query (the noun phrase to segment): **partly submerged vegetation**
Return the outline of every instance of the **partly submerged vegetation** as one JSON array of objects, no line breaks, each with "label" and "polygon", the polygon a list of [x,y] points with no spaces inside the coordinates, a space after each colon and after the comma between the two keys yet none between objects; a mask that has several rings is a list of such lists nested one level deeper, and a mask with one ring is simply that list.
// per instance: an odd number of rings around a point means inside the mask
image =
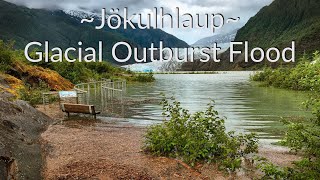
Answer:
[{"label": "partly submerged vegetation", "polygon": [[140,73],[135,75],[132,79],[133,81],[140,82],[151,82],[155,81],[155,79],[152,72],[146,74],[142,74]]},{"label": "partly submerged vegetation", "polygon": [[267,179],[318,179],[320,175],[320,110],[320,99],[319,95],[311,100],[314,101],[310,101],[306,104],[313,110],[314,118],[304,118],[297,120],[291,119],[287,119],[283,121],[287,128],[287,131],[283,139],[280,143],[290,148],[294,152],[299,153],[302,157],[302,159],[293,163],[293,166],[285,167],[280,167],[273,164],[266,159],[258,159],[258,167],[265,173],[264,178]]},{"label": "partly submerged vegetation", "polygon": [[259,166],[264,173],[265,171],[265,178],[280,179],[318,179],[320,175],[320,99],[320,56],[319,52],[315,52],[311,60],[304,58],[300,64],[293,68],[266,69],[264,71],[253,76],[252,80],[261,82],[269,86],[297,90],[303,90],[311,92],[310,100],[304,103],[308,109],[310,109],[315,116],[312,118],[303,118],[298,120],[294,119],[287,119],[283,121],[287,128],[287,131],[284,138],[280,143],[287,146],[293,151],[301,153],[303,155],[303,159],[294,163],[293,167],[278,167],[265,160],[260,161],[260,165]]},{"label": "partly submerged vegetation", "polygon": [[251,77],[252,80],[261,82],[267,86],[271,86],[275,87],[295,90],[312,91],[320,91],[320,54],[317,50],[313,55],[313,59],[308,59],[306,56],[301,59],[299,64],[295,68],[284,67],[275,69],[267,68],[262,72],[258,73]]},{"label": "partly submerged vegetation", "polygon": [[242,158],[250,153],[257,152],[258,145],[256,134],[242,134],[236,135],[235,132],[226,132],[225,123],[224,125],[225,119],[221,118],[214,107],[214,103],[208,105],[208,108],[203,112],[198,112],[194,114],[190,114],[188,110],[182,108],[179,103],[173,99],[172,103],[165,99],[162,100],[163,109],[163,115],[169,119],[162,124],[154,125],[149,128],[145,137],[145,150],[153,154],[179,158],[194,166],[196,162],[215,162],[219,163],[221,168],[226,169],[233,172],[234,171],[241,167]]}]

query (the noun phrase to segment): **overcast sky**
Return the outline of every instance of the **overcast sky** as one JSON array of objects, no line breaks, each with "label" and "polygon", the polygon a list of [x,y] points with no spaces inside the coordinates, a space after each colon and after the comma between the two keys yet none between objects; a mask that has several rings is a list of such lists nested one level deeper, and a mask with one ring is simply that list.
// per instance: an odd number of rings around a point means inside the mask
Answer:
[{"label": "overcast sky", "polygon": [[[262,7],[270,4],[274,0],[153,0],[155,1],[149,0],[49,0],[8,0],[6,1],[32,8],[60,9],[75,10],[84,9],[92,11],[95,10],[101,10],[101,8],[105,8],[108,10],[112,8],[118,8],[122,9],[127,6],[129,10],[129,14],[136,13],[147,13],[152,11],[153,7],[163,7],[166,12],[173,14],[176,12],[174,8],[179,7],[181,14],[186,13],[195,14],[197,13],[202,14],[206,13],[213,14],[219,13],[223,14],[226,19],[240,17],[240,21],[236,23],[231,23],[226,25],[215,33],[220,33],[229,32],[234,29],[242,27],[247,22],[249,18],[255,15]],[[212,29],[178,29],[164,28],[165,31],[191,44],[202,38],[213,35]]]}]

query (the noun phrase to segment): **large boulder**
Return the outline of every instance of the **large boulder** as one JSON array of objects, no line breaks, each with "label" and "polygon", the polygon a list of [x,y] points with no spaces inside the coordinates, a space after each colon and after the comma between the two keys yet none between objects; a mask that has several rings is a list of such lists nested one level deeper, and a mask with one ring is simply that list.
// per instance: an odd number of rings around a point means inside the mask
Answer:
[{"label": "large boulder", "polygon": [[40,134],[44,131],[52,120],[47,116],[37,110],[24,101],[18,100],[13,101],[2,93],[0,96],[0,163],[0,179],[30,179],[34,180],[41,179],[41,168],[42,164],[41,149],[39,141]]}]

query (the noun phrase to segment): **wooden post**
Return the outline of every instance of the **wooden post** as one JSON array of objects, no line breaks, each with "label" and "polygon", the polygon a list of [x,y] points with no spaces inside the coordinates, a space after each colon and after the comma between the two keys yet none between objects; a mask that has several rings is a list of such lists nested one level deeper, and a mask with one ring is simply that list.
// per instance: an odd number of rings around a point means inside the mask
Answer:
[{"label": "wooden post", "polygon": [[97,82],[94,83],[95,95],[95,101],[97,98]]},{"label": "wooden post", "polygon": [[112,99],[114,97],[114,93],[115,83],[113,81],[112,86]]},{"label": "wooden post", "polygon": [[91,84],[87,83],[87,104],[90,104],[90,85]]},{"label": "wooden post", "polygon": [[104,99],[103,88],[103,84],[101,84],[100,89],[100,95],[101,101],[102,109],[104,109]]}]

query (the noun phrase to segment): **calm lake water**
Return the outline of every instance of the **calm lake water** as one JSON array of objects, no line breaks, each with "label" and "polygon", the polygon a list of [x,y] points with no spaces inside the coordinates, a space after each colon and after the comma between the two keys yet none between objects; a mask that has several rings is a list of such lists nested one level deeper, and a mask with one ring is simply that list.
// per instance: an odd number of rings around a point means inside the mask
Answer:
[{"label": "calm lake water", "polygon": [[[305,116],[310,114],[303,109],[301,103],[307,99],[307,93],[290,91],[272,88],[260,87],[255,83],[252,82],[248,79],[253,72],[222,72],[218,74],[159,74],[155,75],[156,81],[152,83],[128,85],[127,90],[127,97],[132,99],[141,100],[153,99],[137,105],[123,107],[123,117],[113,118],[113,120],[119,123],[127,123],[142,126],[148,125],[156,123],[161,123],[163,119],[161,106],[154,99],[161,99],[161,93],[165,93],[168,97],[174,96],[177,100],[181,102],[182,107],[194,112],[199,111],[203,111],[211,100],[215,100],[216,108],[222,117],[226,117],[226,124],[227,130],[234,130],[238,132],[254,132],[258,133],[263,142],[271,142],[279,139],[282,135],[281,131],[283,127],[280,121],[281,117],[298,116]],[[111,113],[103,114],[108,117],[101,119],[110,120]]]}]

